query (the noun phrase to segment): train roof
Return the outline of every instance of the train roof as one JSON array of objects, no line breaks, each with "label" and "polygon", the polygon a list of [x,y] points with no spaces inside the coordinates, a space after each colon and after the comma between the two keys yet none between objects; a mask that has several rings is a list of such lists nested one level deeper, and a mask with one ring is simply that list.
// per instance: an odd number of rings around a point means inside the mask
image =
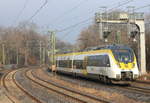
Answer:
[{"label": "train roof", "polygon": [[128,46],[124,45],[105,45],[107,46],[98,47],[92,50],[94,50],[107,49],[115,50],[116,49],[132,49]]},{"label": "train roof", "polygon": [[[83,52],[95,50],[101,50],[108,49],[112,50],[121,49],[131,49],[129,46],[125,45],[119,45],[113,44],[115,45],[107,45],[94,47],[90,47],[83,50],[77,51],[78,52]],[[62,54],[73,53],[73,51],[66,51],[68,52],[65,51],[58,54]]]}]

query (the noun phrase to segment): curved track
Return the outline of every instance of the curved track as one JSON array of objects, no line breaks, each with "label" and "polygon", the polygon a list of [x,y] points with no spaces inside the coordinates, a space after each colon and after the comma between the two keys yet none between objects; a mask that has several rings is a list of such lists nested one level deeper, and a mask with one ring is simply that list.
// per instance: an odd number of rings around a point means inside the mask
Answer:
[{"label": "curved track", "polygon": [[[5,99],[7,96],[8,103],[18,103],[23,102],[19,100],[20,93],[21,95],[26,97],[26,99],[23,100],[27,100],[28,98],[29,102],[30,100],[34,103],[45,103],[39,98],[35,97],[30,90],[24,88],[24,86],[19,83],[16,78],[17,75],[15,74],[21,73],[21,75],[17,77],[23,76],[24,79],[29,80],[29,82],[40,86],[37,88],[42,87],[48,91],[52,91],[59,95],[61,95],[66,98],[70,101],[71,100],[81,103],[110,103],[114,102],[107,99],[98,97],[95,96],[84,92],[78,91],[75,89],[63,86],[64,85],[60,85],[57,81],[57,83],[52,80],[45,80],[40,77],[34,73],[33,74],[33,70],[25,69],[27,70],[21,70],[23,71],[17,70],[10,71],[3,75],[1,79],[1,85],[5,92],[4,91]],[[113,85],[109,86],[107,85],[108,89],[109,88],[120,90],[127,92],[144,95],[149,96],[150,96],[150,89],[142,87],[140,87],[137,85],[125,86]],[[16,91],[16,94],[13,92],[15,87]],[[17,92],[19,92],[18,96],[17,95],[16,97]],[[21,71],[19,72],[17,71]]]},{"label": "curved track", "polygon": [[6,98],[9,99],[10,102],[15,103],[16,103],[13,97],[9,95],[7,86],[5,84],[5,79],[7,75],[11,72],[13,71],[10,71],[6,73],[2,76],[0,82],[1,80],[0,84],[5,90],[6,91],[8,92],[3,92],[4,96],[8,97]]},{"label": "curved track", "polygon": [[37,84],[42,86],[46,88],[56,92],[70,98],[74,99],[79,102],[86,103],[100,103],[98,102],[103,103],[112,103],[112,102],[103,98],[99,98],[85,93],[73,90],[73,89],[65,87],[52,81],[46,81],[33,74],[31,71],[27,71],[25,75],[26,75],[26,77]]},{"label": "curved track", "polygon": [[[36,98],[37,97],[32,96],[32,94],[29,94],[28,91],[23,88],[15,79],[15,75],[18,70],[14,70],[16,71],[11,71],[6,74],[2,77],[1,82],[3,84],[1,84],[5,90],[5,92],[7,96],[12,102],[13,103],[20,103],[24,101],[22,101],[19,99],[18,99],[20,95],[21,94],[26,97],[34,103],[43,103],[41,101]],[[15,87],[15,90],[19,93],[18,96],[18,97],[12,92]],[[9,84],[8,82],[9,80]]]}]

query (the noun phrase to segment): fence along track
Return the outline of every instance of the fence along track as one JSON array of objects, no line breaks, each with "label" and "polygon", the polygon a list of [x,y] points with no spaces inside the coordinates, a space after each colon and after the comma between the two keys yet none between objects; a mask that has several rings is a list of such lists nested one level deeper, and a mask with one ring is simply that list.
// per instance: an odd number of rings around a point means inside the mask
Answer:
[{"label": "fence along track", "polygon": [[[25,75],[26,75],[27,78],[40,85],[48,89],[50,89],[58,93],[66,96],[77,100],[83,102],[88,102],[87,99],[85,99],[86,98],[99,102],[107,103],[111,103],[113,102],[103,98],[101,98],[88,94],[78,91],[75,90],[67,87],[65,87],[56,83],[52,81],[47,81],[40,78],[34,75],[31,71],[27,71]],[[66,91],[70,92],[74,94],[79,95],[83,97],[85,98],[83,99],[79,98],[78,98],[75,96],[70,95],[63,92],[57,91],[59,90],[54,90],[54,89],[48,86],[43,85],[45,82],[46,84],[54,86],[60,89],[62,89]],[[29,73],[33,76],[32,79],[29,75],[28,77]],[[44,82],[42,83],[40,83],[36,81]],[[37,80],[34,80],[35,79]]]}]

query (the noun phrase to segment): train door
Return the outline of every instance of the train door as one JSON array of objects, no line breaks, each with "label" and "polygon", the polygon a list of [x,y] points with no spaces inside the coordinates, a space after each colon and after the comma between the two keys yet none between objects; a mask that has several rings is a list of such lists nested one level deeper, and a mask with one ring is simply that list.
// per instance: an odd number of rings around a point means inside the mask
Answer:
[{"label": "train door", "polygon": [[104,55],[103,58],[103,64],[102,64],[104,68],[104,75],[106,76],[110,75],[109,74],[108,75],[110,67],[110,63],[109,56],[108,55]]},{"label": "train door", "polygon": [[85,56],[83,62],[83,74],[86,75],[87,75],[87,66],[88,58],[89,57]]},{"label": "train door", "polygon": [[111,79],[109,77],[110,67],[110,63],[109,56],[108,55],[104,55],[103,58],[103,63],[104,71],[104,75],[102,81],[107,84],[111,84]]}]

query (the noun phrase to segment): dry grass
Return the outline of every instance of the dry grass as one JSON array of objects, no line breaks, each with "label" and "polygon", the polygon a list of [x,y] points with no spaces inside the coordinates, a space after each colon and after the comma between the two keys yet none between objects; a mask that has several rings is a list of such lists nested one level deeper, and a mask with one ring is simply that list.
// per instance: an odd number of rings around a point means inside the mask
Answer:
[{"label": "dry grass", "polygon": [[150,73],[147,73],[147,74],[140,76],[139,79],[140,80],[150,81]]}]

